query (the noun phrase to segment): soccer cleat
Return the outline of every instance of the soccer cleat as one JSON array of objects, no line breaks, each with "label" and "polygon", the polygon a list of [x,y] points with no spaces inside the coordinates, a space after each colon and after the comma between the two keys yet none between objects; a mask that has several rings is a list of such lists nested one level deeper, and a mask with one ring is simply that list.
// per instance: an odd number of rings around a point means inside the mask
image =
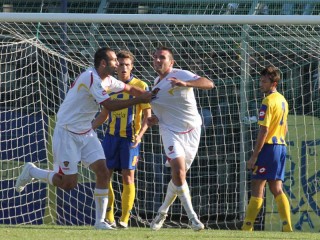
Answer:
[{"label": "soccer cleat", "polygon": [[253,231],[253,224],[252,223],[248,221],[249,222],[244,222],[244,223],[241,229],[243,230],[241,231]]},{"label": "soccer cleat", "polygon": [[126,229],[128,229],[128,223],[127,223],[120,221],[118,223],[119,228]]},{"label": "soccer cleat", "polygon": [[150,228],[155,231],[159,230],[162,226],[167,216],[167,214],[159,213],[157,215],[151,223]]},{"label": "soccer cleat", "polygon": [[98,230],[117,230],[114,228],[106,222],[98,222],[100,223],[97,223],[93,226]]},{"label": "soccer cleat", "polygon": [[204,225],[202,224],[198,218],[192,218],[191,220],[190,218],[191,224],[191,228],[196,231],[199,231],[204,229]]},{"label": "soccer cleat", "polygon": [[35,165],[32,163],[29,162],[25,164],[21,173],[18,178],[17,178],[15,187],[16,191],[20,193],[21,192],[23,191],[25,187],[28,183],[32,182],[33,179],[30,174],[30,170],[31,168],[35,168]]},{"label": "soccer cleat", "polygon": [[116,221],[110,222],[109,220],[105,220],[107,224],[108,224],[113,228],[117,228]]},{"label": "soccer cleat", "polygon": [[284,220],[282,228],[282,232],[293,232],[293,230],[290,224],[289,224],[285,221]]}]

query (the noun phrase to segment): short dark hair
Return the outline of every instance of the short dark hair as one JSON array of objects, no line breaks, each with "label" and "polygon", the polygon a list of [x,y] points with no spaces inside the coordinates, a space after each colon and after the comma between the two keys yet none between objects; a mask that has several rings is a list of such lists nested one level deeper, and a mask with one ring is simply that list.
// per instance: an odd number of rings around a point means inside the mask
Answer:
[{"label": "short dark hair", "polygon": [[134,61],[134,57],[133,54],[129,51],[123,50],[122,50],[117,53],[117,57],[118,59],[122,58],[121,59],[125,58],[129,58],[131,61],[133,65]]},{"label": "short dark hair", "polygon": [[266,67],[260,72],[261,77],[262,76],[267,76],[270,80],[271,82],[275,82],[279,83],[280,79],[280,70],[278,68],[271,65],[270,65]]},{"label": "short dark hair", "polygon": [[172,59],[174,59],[174,55],[172,49],[168,47],[164,46],[161,46],[157,47],[156,51],[162,51],[160,50],[168,51]]},{"label": "short dark hair", "polygon": [[101,60],[106,60],[108,63],[109,59],[107,55],[107,52],[112,51],[114,51],[111,48],[107,47],[101,47],[103,48],[99,48],[95,53],[94,58],[94,67],[97,68],[99,67]]}]

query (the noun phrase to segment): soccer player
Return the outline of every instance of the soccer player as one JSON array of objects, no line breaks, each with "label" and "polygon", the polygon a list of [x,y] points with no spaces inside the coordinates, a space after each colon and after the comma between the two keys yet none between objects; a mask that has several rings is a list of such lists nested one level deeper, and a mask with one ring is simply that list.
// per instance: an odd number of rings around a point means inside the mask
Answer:
[{"label": "soccer player", "polygon": [[159,124],[159,128],[166,155],[171,168],[171,174],[172,178],[168,185],[167,191],[165,199],[156,216],[150,226],[152,230],[159,230],[162,226],[166,218],[169,208],[172,204],[177,196],[185,210],[191,223],[191,227],[195,230],[204,230],[204,226],[199,220],[193,208],[188,185],[186,181],[186,174],[194,159],[198,149],[200,137],[202,121],[197,109],[193,88],[206,89],[213,89],[214,83],[205,77],[201,77],[189,71],[180,69],[173,68],[174,62],[173,51],[169,48],[162,46],[157,49],[153,56],[153,65],[155,70],[159,75],[154,81],[154,85],[152,89],[153,97],[151,104],[154,115],[148,119],[148,125],[151,126],[155,124]]},{"label": "soccer player", "polygon": [[[37,168],[33,163],[26,163],[16,182],[16,191],[20,192],[24,190],[25,186],[35,178],[65,190],[71,190],[77,186],[77,175],[78,171],[77,166],[78,162],[82,161],[83,165],[90,168],[96,174],[96,183],[94,192],[95,208],[95,229],[114,229],[104,221],[108,202],[108,185],[110,180],[108,176],[104,152],[97,135],[92,128],[92,121],[99,109],[99,104],[110,111],[114,111],[137,104],[150,102],[152,94],[141,89],[133,87],[118,80],[111,76],[119,65],[115,52],[109,48],[101,48],[96,51],[94,58],[94,67],[90,67],[84,72],[74,81],[58,111],[56,125],[53,136],[54,171]],[[116,92],[125,91],[138,97],[125,100],[117,100],[111,99],[107,92],[109,90]]]},{"label": "soccer player", "polygon": [[283,226],[282,231],[291,233],[292,229],[290,214],[290,207],[289,202],[282,189],[282,182],[284,178],[286,155],[286,145],[285,138],[287,131],[288,104],[284,96],[277,92],[277,86],[280,80],[280,71],[276,68],[272,66],[268,66],[261,71],[260,86],[261,91],[265,94],[259,114],[259,119],[258,123],[260,127],[252,155],[247,162],[247,168],[252,170],[251,193],[251,197],[247,209],[242,229],[246,231],[253,231],[254,222],[263,204],[263,199],[266,182],[268,182],[270,190],[275,199]]},{"label": "soccer player", "polygon": [[[121,110],[108,112],[108,109],[103,109],[92,124],[94,129],[103,123],[107,118],[107,124],[105,136],[102,144],[103,146],[106,158],[108,171],[110,179],[112,179],[113,170],[121,170],[123,185],[123,189],[121,198],[122,202],[122,214],[119,223],[119,228],[127,228],[131,210],[135,199],[135,190],[134,175],[138,160],[140,149],[140,143],[143,136],[148,127],[147,120],[151,115],[151,105],[142,103]],[[145,90],[149,90],[147,84],[131,74],[134,66],[134,57],[130,51],[120,51],[117,55],[119,66],[117,70],[118,79],[131,86],[135,86]],[[114,192],[112,187],[112,183],[110,180],[109,189],[109,199],[106,217],[111,226],[116,227],[116,223],[114,217]],[[134,97],[127,93],[110,93],[111,99],[130,99]]]}]

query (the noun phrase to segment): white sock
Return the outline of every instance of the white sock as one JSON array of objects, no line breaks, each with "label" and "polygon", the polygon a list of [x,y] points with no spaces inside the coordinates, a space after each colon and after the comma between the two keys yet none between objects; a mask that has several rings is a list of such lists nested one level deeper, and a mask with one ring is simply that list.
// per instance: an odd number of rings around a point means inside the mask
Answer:
[{"label": "white sock", "polygon": [[163,203],[159,209],[158,212],[160,212],[164,214],[167,214],[168,210],[175,200],[177,196],[176,192],[176,188],[172,181],[173,180],[171,180],[168,185],[167,191],[164,202]]},{"label": "white sock", "polygon": [[40,180],[40,181],[48,183],[52,185],[52,179],[55,174],[55,172],[48,170],[41,169],[37,167],[32,167],[29,172],[31,176],[32,177]]},{"label": "white sock", "polygon": [[190,191],[187,182],[185,182],[182,186],[178,187],[176,185],[177,193],[177,194],[187,214],[189,219],[196,218],[197,216],[194,210],[192,205]]},{"label": "white sock", "polygon": [[108,189],[99,189],[95,188],[94,193],[95,207],[96,215],[96,219],[95,223],[102,222],[104,222],[105,219],[108,202]]}]

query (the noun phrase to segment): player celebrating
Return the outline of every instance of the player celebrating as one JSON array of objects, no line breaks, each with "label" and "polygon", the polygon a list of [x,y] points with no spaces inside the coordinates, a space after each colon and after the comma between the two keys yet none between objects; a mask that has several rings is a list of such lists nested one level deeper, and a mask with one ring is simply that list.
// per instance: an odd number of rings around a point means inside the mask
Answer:
[{"label": "player celebrating", "polygon": [[268,182],[270,190],[274,196],[276,201],[280,217],[283,224],[282,231],[287,232],[292,232],[290,213],[290,206],[287,198],[282,189],[282,182],[284,178],[286,155],[286,147],[285,138],[287,131],[288,104],[285,98],[277,90],[277,86],[280,80],[280,71],[271,65],[261,71],[260,85],[260,89],[266,96],[263,100],[260,110],[258,123],[260,127],[253,153],[247,164],[247,168],[252,170],[251,197],[247,209],[246,216],[241,230],[249,231],[253,231],[254,222],[263,204],[264,189],[266,182]]},{"label": "player celebrating", "polygon": [[189,71],[173,68],[174,60],[172,50],[166,47],[160,47],[155,52],[153,56],[153,65],[155,70],[159,75],[154,81],[154,85],[152,91],[154,95],[151,103],[154,114],[148,121],[148,125],[151,126],[158,123],[161,136],[167,158],[171,168],[171,174],[172,178],[168,185],[166,196],[164,201],[151,225],[151,230],[159,230],[162,226],[166,218],[169,208],[172,204],[177,196],[178,196],[186,212],[191,223],[191,227],[195,230],[204,230],[204,226],[199,220],[193,208],[188,185],[186,181],[186,173],[190,167],[194,159],[198,149],[200,138],[202,120],[198,112],[195,98],[193,88],[206,89],[212,89],[214,86],[213,82],[204,77],[201,77]]},{"label": "player celebrating", "polygon": [[[96,51],[94,58],[94,67],[90,67],[77,78],[69,90],[57,114],[57,120],[54,132],[53,139],[54,171],[46,170],[38,168],[32,163],[27,163],[24,167],[22,172],[16,182],[16,191],[21,192],[29,182],[35,178],[65,190],[69,190],[77,186],[77,165],[80,160],[96,174],[96,183],[94,192],[95,206],[95,228],[100,229],[113,229],[110,225],[105,222],[105,217],[108,200],[108,186],[109,182],[103,149],[98,139],[97,134],[93,131],[91,123],[101,104],[106,109],[113,111],[129,107],[136,104],[145,103],[151,101],[151,94],[141,89],[136,88],[117,80],[111,76],[115,71],[118,66],[118,62],[115,52],[108,48],[101,48]],[[139,97],[126,100],[112,100],[107,93],[108,89],[115,92],[124,91]]]},{"label": "player celebrating", "polygon": [[[105,121],[109,114],[105,136],[102,144],[105,152],[109,176],[111,180],[114,169],[121,170],[123,183],[122,202],[122,214],[119,223],[119,227],[123,228],[127,228],[131,209],[132,209],[135,197],[135,192],[134,173],[137,165],[140,149],[140,143],[143,135],[148,127],[147,120],[151,115],[150,104],[140,104],[120,110],[108,112],[105,108],[101,112],[97,117],[93,123],[93,129],[99,126]],[[134,57],[131,52],[125,51],[120,51],[117,55],[119,66],[117,70],[118,79],[131,86],[135,86],[147,90],[148,88],[146,83],[134,77],[131,73],[133,69]],[[109,199],[106,218],[110,225],[116,227],[116,223],[114,217],[114,192],[112,187],[112,183],[110,180],[109,189]],[[129,94],[123,93],[114,94],[110,94],[112,99],[129,99],[133,97]],[[143,121],[141,122],[142,113],[143,115]]]}]

